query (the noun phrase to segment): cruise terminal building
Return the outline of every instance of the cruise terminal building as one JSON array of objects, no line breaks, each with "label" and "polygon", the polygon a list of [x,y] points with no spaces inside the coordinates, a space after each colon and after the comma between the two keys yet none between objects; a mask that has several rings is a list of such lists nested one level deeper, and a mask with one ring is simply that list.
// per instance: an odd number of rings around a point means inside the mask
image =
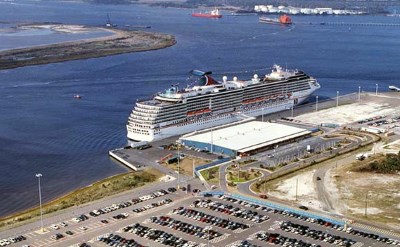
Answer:
[{"label": "cruise terminal building", "polygon": [[179,138],[180,142],[187,147],[210,152],[224,154],[232,157],[237,156],[242,156],[251,155],[266,150],[271,149],[278,145],[291,142],[308,137],[312,132],[310,130],[289,125],[277,123],[254,121],[245,121],[212,128],[187,134]]}]

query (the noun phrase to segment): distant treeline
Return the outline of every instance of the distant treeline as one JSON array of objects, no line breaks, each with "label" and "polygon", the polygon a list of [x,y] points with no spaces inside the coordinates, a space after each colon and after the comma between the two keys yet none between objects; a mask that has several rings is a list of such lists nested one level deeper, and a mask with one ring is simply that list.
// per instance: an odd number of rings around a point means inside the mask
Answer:
[{"label": "distant treeline", "polygon": [[[171,1],[165,0],[154,1],[151,5],[166,7],[192,8],[203,7],[234,7],[238,7],[244,10],[251,11],[253,10],[255,5],[269,5],[280,6],[278,5],[288,6],[309,8],[328,7],[336,9],[347,9],[358,10],[370,13],[384,13],[388,12],[388,8],[395,7],[400,7],[400,0],[187,0],[184,2],[179,2],[172,0]],[[140,1],[138,0],[83,0],[95,4],[128,4]]]},{"label": "distant treeline", "polygon": [[233,6],[240,7],[247,10],[253,10],[255,5],[272,5],[277,6],[281,5],[285,6],[304,7],[310,8],[323,7],[330,7],[336,9],[356,9],[365,11],[369,13],[374,13],[385,12],[388,7],[393,7],[400,6],[400,0],[188,0],[185,2],[181,3],[170,1],[172,2],[163,2],[155,3],[154,5],[162,6],[167,7],[180,7],[189,8],[198,7]]},{"label": "distant treeline", "polygon": [[88,2],[95,4],[129,4],[133,2],[137,2],[139,0],[85,0]]},{"label": "distant treeline", "polygon": [[375,160],[371,162],[356,168],[355,171],[362,172],[371,172],[380,173],[391,174],[395,174],[400,172],[400,152],[397,154],[387,154],[385,158],[377,160]]}]

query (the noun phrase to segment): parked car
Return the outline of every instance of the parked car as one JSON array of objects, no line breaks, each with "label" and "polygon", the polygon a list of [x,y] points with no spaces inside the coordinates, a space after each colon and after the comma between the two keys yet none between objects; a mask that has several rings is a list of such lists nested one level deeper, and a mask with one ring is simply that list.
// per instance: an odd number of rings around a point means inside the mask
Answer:
[{"label": "parked car", "polygon": [[298,207],[301,209],[304,210],[308,210],[308,207],[302,205]]}]

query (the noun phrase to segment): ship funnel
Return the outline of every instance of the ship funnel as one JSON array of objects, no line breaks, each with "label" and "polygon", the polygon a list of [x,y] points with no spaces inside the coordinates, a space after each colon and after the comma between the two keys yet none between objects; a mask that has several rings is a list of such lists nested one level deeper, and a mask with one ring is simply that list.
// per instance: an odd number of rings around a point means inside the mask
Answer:
[{"label": "ship funnel", "polygon": [[234,78],[233,76],[233,81],[237,82],[238,78],[235,76]]},{"label": "ship funnel", "polygon": [[223,76],[222,79],[224,83],[226,83],[228,78],[226,77],[228,76]]}]

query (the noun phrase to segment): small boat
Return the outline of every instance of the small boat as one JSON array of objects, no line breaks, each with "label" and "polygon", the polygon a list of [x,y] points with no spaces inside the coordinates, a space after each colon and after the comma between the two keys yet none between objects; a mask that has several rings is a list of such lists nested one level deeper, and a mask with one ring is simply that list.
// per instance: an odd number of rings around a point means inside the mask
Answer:
[{"label": "small boat", "polygon": [[75,97],[73,98],[77,99],[81,99],[83,97],[81,95],[77,94],[73,96]]},{"label": "small boat", "polygon": [[275,19],[264,17],[266,16],[262,16],[259,18],[259,22],[263,23],[272,24],[281,24],[288,25],[293,24],[291,18],[289,16],[285,15],[282,15],[278,18],[280,19]]},{"label": "small boat", "polygon": [[389,88],[389,90],[393,91],[400,92],[400,88],[392,85],[391,85],[387,88]]},{"label": "small boat", "polygon": [[196,17],[209,18],[222,18],[222,14],[220,13],[219,8],[218,10],[217,8],[209,12],[201,13],[202,12],[198,13],[192,13],[192,17]]},{"label": "small boat", "polygon": [[112,24],[110,18],[109,14],[107,14],[107,20],[105,26],[108,27],[117,27],[117,25],[116,24]]}]

